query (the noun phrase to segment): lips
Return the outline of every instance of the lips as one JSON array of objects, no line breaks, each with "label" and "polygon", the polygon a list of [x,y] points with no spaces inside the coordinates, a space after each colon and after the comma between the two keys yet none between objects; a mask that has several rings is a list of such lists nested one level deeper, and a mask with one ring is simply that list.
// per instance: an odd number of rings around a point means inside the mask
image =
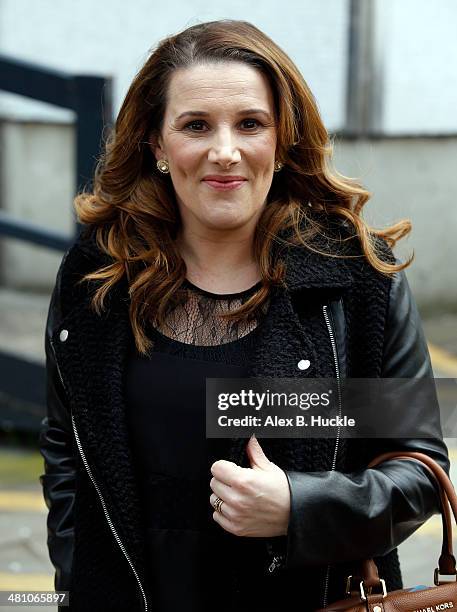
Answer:
[{"label": "lips", "polygon": [[240,188],[247,180],[245,177],[232,175],[208,175],[202,180],[205,184],[214,189],[221,191],[225,191]]},{"label": "lips", "polygon": [[246,184],[247,180],[222,181],[204,180],[205,185],[206,185],[212,189],[219,191],[224,191],[235,190],[241,188]]},{"label": "lips", "polygon": [[208,175],[204,177],[203,181],[220,182],[224,183],[226,182],[243,181],[247,180],[245,177],[237,175]]}]

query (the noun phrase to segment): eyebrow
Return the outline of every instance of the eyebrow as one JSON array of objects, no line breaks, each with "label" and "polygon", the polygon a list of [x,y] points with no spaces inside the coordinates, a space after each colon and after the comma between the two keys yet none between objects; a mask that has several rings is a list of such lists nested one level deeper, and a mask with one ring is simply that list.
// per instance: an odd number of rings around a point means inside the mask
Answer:
[{"label": "eyebrow", "polygon": [[[252,109],[248,109],[242,110],[237,112],[237,115],[254,114],[260,114],[264,115],[267,119],[271,120],[271,115],[266,111],[262,109],[250,108]],[[211,113],[204,111],[196,111],[186,111],[180,114],[176,119],[176,121],[186,116],[192,117],[201,116],[207,116]]]}]

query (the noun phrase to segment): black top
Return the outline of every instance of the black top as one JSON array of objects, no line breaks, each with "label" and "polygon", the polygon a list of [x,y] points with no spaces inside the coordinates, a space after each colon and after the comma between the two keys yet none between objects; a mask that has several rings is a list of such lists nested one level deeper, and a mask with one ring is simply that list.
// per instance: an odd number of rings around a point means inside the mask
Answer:
[{"label": "black top", "polygon": [[[148,331],[155,347],[148,358],[139,355],[132,340],[127,366],[126,391],[129,427],[146,520],[147,546],[147,570],[153,599],[153,609],[160,612],[182,609],[201,612],[215,605],[218,610],[223,610],[221,596],[227,589],[224,580],[228,573],[230,539],[234,537],[215,522],[209,499],[212,492],[209,485],[212,475],[210,469],[215,460],[226,458],[229,439],[207,439],[205,435],[205,377],[245,377],[250,353],[253,349],[260,319],[255,322],[255,327],[246,333],[246,328],[239,324],[222,325],[216,316],[220,308],[234,308],[253,294],[261,283],[237,294],[211,294],[186,281],[189,299],[179,316],[170,317],[167,332],[173,331],[174,338],[149,325]],[[175,339],[176,337],[209,342],[205,345]]]}]

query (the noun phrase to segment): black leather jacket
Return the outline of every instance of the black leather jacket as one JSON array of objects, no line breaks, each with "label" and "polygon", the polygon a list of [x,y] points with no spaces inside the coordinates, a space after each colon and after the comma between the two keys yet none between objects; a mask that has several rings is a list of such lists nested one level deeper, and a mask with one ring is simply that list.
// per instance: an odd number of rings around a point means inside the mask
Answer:
[{"label": "black leather jacket", "polygon": [[[315,472],[304,477],[302,473],[286,471],[291,489],[291,509],[288,539],[288,565],[294,566],[330,562],[340,562],[357,558],[380,555],[397,546],[418,529],[436,510],[436,495],[428,475],[422,466],[414,461],[397,460],[385,461],[374,468],[348,474],[335,471]],[[404,271],[395,274],[391,283],[384,347],[382,378],[434,377],[431,362],[418,311]],[[378,453],[400,449],[424,452],[436,460],[449,475],[450,466],[447,448],[443,440],[439,412],[435,411],[433,420],[426,406],[422,416],[419,402],[414,412],[404,418],[420,421],[423,415],[429,438],[394,440],[392,448],[385,447]],[[345,324],[343,304],[341,300],[330,304],[341,377],[346,376]],[[328,536],[325,547],[319,545],[319,532],[312,527],[319,522],[326,522]],[[357,533],[357,539],[347,537],[347,531]],[[338,506],[337,516],[332,510]],[[342,520],[346,529],[340,529]],[[306,515],[307,521],[300,520]]]},{"label": "black leather jacket", "polygon": [[[309,473],[286,471],[291,493],[291,509],[287,541],[287,556],[285,562],[288,567],[299,567],[383,554],[400,544],[439,509],[435,488],[426,469],[413,461],[392,460],[374,468],[343,474],[335,470]],[[55,568],[55,589],[64,590],[71,588],[72,561],[74,534],[73,509],[75,493],[75,457],[78,451],[75,444],[68,402],[59,375],[50,341],[62,318],[60,306],[60,274],[58,274],[49,307],[45,337],[47,384],[47,415],[43,421],[40,437],[40,448],[45,461],[45,472],[40,478],[48,510],[48,543],[50,558]],[[429,355],[416,306],[404,272],[395,274],[391,284],[384,344],[383,377],[433,376]],[[428,422],[431,438],[402,440],[402,449],[427,452],[449,473],[449,462],[447,449],[442,439],[439,414],[436,419]],[[345,312],[341,299],[328,304],[341,376],[346,376],[346,347]],[[326,536],[325,547],[318,539],[323,535],[314,525],[326,522]]]}]

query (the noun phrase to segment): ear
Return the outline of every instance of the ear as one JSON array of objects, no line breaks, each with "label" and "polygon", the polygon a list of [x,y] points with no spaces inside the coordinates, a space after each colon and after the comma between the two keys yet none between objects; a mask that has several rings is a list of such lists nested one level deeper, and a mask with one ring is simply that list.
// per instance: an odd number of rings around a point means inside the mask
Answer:
[{"label": "ear", "polygon": [[148,141],[152,152],[156,159],[157,160],[166,158],[166,154],[163,148],[162,140],[161,136],[153,132],[152,131],[149,135]]}]

